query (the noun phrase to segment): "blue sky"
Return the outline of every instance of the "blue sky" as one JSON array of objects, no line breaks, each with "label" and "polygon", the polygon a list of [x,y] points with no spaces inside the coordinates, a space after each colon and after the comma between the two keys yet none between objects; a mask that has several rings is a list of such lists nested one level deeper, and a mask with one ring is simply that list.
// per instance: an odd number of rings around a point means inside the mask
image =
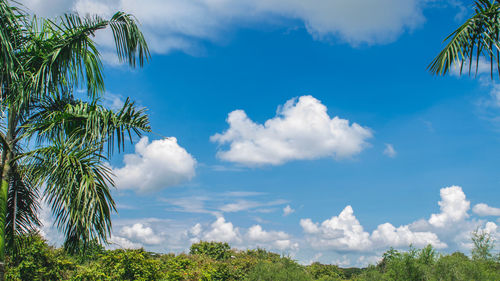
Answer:
[{"label": "blue sky", "polygon": [[[129,96],[149,110],[153,133],[129,146],[124,154],[116,154],[110,162],[117,176],[114,195],[119,213],[114,216],[113,247],[140,247],[159,252],[183,252],[193,242],[201,240],[225,241],[238,248],[262,247],[290,255],[304,263],[314,261],[359,266],[375,262],[388,247],[406,249],[409,244],[420,247],[430,243],[444,252],[459,250],[468,253],[470,231],[480,227],[499,239],[500,195],[499,155],[500,148],[500,86],[481,70],[477,77],[459,76],[455,73],[442,77],[433,76],[425,69],[443,46],[442,40],[463,21],[468,7],[459,1],[392,0],[354,1],[232,1],[226,0],[160,1],[96,0],[48,1],[25,0],[25,5],[36,13],[47,16],[66,11],[90,12],[108,15],[119,8],[134,14],[140,20],[152,50],[152,61],[142,69],[131,69],[116,62],[106,33],[99,35],[105,66],[107,93],[104,101],[113,108]],[[57,234],[45,210],[43,231],[50,240],[57,241]]]}]

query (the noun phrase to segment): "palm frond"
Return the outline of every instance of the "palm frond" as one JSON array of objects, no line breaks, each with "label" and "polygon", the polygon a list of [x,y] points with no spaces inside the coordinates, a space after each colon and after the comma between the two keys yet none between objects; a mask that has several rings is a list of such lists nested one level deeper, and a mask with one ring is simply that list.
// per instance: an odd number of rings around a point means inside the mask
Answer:
[{"label": "palm frond", "polygon": [[37,189],[26,172],[26,167],[15,164],[12,169],[12,175],[8,193],[6,225],[6,233],[8,249],[12,252],[15,252],[17,248],[16,237],[20,235],[28,233],[35,230],[40,224],[37,214],[40,207],[39,202],[40,197]]},{"label": "palm frond", "polygon": [[122,61],[128,61],[129,65],[134,66],[136,65],[136,59],[139,59],[139,64],[142,68],[145,60],[148,61],[150,57],[149,49],[143,34],[136,23],[137,21],[132,15],[121,12],[116,12],[109,22],[109,24],[112,30],[119,60]]},{"label": "palm frond", "polygon": [[[149,59],[149,52],[147,44],[133,17],[119,11],[109,20],[105,20],[97,16],[83,18],[75,14],[67,14],[57,20],[43,20],[41,31],[33,35],[40,40],[34,40],[33,51],[41,53],[42,57],[33,56],[31,68],[34,74],[32,82],[37,92],[42,92],[59,90],[64,91],[78,85],[83,86],[85,81],[89,95],[96,97],[104,91],[104,86],[100,54],[93,39],[96,32],[109,26],[112,30],[115,41],[116,49],[120,61],[127,60],[130,65],[135,67],[137,58],[141,67],[145,61]],[[41,52],[36,49],[41,47],[46,52]]]},{"label": "palm frond", "polygon": [[109,187],[113,185],[112,172],[109,166],[105,164],[106,158],[100,154],[97,148],[87,147],[82,148],[78,139],[54,139],[53,145],[34,150],[28,156],[30,163],[30,172],[37,183],[46,183],[44,197],[51,207],[55,220],[56,226],[64,233],[66,240],[65,244],[69,251],[76,250],[80,242],[87,243],[94,239],[105,242],[111,233],[111,213],[116,210],[114,201],[111,196]]},{"label": "palm frond", "polygon": [[56,138],[58,136],[62,135],[73,138],[79,138],[82,144],[89,144],[96,145],[106,143],[108,144],[108,154],[112,153],[115,143],[119,150],[123,149],[127,135],[132,142],[132,133],[138,136],[142,136],[142,132],[150,132],[151,130],[148,117],[144,108],[139,108],[127,98],[121,109],[117,111],[110,110],[99,104],[97,100],[90,103],[73,99],[69,96],[65,97],[55,97],[47,98],[38,104],[36,111],[25,123],[22,127],[25,131],[25,135],[30,136],[36,135],[39,143],[45,141]]},{"label": "palm frond", "polygon": [[429,64],[428,69],[433,73],[439,75],[444,75],[450,71],[453,65],[460,66],[460,73],[461,75],[465,64],[468,69],[469,75],[473,72],[478,73],[479,61],[481,57],[487,58],[490,62],[491,75],[493,79],[493,65],[500,67],[500,58],[499,54],[500,48],[499,42],[500,20],[500,3],[496,0],[478,0],[474,2],[474,8],[475,14],[445,39],[448,43],[435,59]]}]

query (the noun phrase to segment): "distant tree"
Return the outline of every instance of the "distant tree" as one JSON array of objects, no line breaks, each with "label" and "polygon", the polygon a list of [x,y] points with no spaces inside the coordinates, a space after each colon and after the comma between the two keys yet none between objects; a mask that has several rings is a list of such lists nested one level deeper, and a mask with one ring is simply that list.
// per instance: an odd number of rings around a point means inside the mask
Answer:
[{"label": "distant tree", "polygon": [[491,252],[494,247],[494,240],[490,233],[483,230],[477,229],[471,233],[471,239],[473,243],[473,247],[471,252],[473,260],[490,260],[493,256]]},{"label": "distant tree", "polygon": [[307,272],[309,273],[314,280],[340,280],[344,278],[344,276],[342,272],[336,265],[332,265],[322,264],[318,262],[315,262],[310,265],[306,267]]},{"label": "distant tree", "polygon": [[212,242],[203,241],[196,243],[192,244],[190,248],[190,254],[197,255],[204,255],[209,257],[215,260],[223,260],[229,258],[231,254],[230,249],[231,249],[228,243],[220,242]]}]

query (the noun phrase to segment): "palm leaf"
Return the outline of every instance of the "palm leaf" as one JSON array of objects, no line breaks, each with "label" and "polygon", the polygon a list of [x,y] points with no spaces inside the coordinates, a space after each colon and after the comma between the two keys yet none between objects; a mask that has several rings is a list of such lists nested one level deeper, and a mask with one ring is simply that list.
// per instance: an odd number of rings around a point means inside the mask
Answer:
[{"label": "palm leaf", "polygon": [[28,119],[22,127],[25,129],[25,135],[30,136],[36,135],[39,143],[64,135],[73,138],[79,138],[82,144],[88,143],[94,145],[102,144],[107,142],[108,146],[108,155],[112,152],[116,138],[116,143],[119,150],[123,149],[127,135],[131,141],[133,132],[136,136],[141,136],[143,132],[150,132],[151,130],[148,117],[144,108],[139,108],[127,98],[121,109],[117,111],[107,109],[98,103],[98,100],[90,103],[74,99],[69,96],[65,97],[55,96],[56,97],[47,98],[38,104],[33,115]]},{"label": "palm leaf", "polygon": [[[34,37],[35,38],[32,52],[43,54],[41,57],[32,56],[33,82],[34,88],[37,92],[62,91],[81,85],[86,81],[88,94],[95,97],[104,91],[104,85],[100,55],[93,38],[96,32],[109,26],[112,30],[115,40],[118,57],[121,61],[127,60],[130,65],[135,67],[137,58],[141,67],[145,61],[149,59],[149,51],[146,42],[133,17],[130,15],[118,12],[109,20],[105,20],[97,16],[83,18],[75,14],[67,14],[57,20],[42,20],[40,32],[35,32]],[[37,25],[31,28],[36,29]]]},{"label": "palm leaf", "polygon": [[493,78],[493,67],[495,64],[500,68],[500,58],[499,53],[500,49],[499,40],[500,18],[500,3],[496,0],[478,0],[474,2],[474,15],[447,37],[444,41],[448,41],[447,45],[429,65],[428,68],[432,73],[439,75],[444,75],[450,71],[455,64],[460,66],[459,74],[462,74],[464,65],[467,65],[469,75],[474,71],[477,76],[480,57],[484,57],[489,60],[490,64],[491,77]]},{"label": "palm leaf", "polygon": [[39,204],[39,195],[38,190],[31,180],[26,172],[26,167],[20,166],[16,164],[13,167],[11,180],[8,193],[6,225],[6,233],[8,249],[10,249],[10,253],[15,253],[18,247],[18,245],[16,237],[33,231],[41,225],[37,215],[40,207]]},{"label": "palm leaf", "polygon": [[111,233],[111,212],[116,211],[114,202],[110,193],[109,186],[113,186],[112,173],[110,167],[105,164],[106,158],[99,153],[98,149],[90,147],[81,147],[81,141],[77,139],[54,139],[53,145],[34,150],[28,156],[30,163],[30,171],[37,184],[46,183],[44,197],[51,207],[56,226],[64,233],[66,240],[65,244],[68,250],[76,250],[81,243],[87,243],[94,239],[105,242]]}]

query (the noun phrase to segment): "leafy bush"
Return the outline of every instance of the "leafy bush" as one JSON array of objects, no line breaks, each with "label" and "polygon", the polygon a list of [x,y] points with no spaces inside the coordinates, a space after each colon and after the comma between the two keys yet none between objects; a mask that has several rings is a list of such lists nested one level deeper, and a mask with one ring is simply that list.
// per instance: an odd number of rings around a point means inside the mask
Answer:
[{"label": "leafy bush", "polygon": [[307,271],[311,277],[315,280],[320,280],[324,281],[329,280],[342,280],[344,276],[342,272],[337,266],[333,265],[328,265],[322,264],[318,262],[315,262],[310,265],[306,267]]},{"label": "leafy bush", "polygon": [[292,260],[288,258],[284,258],[277,262],[267,261],[262,261],[257,264],[249,273],[245,280],[252,281],[303,281],[312,280],[310,276],[307,272],[303,266],[301,266]]},{"label": "leafy bush", "polygon": [[190,250],[190,254],[195,255],[205,255],[215,260],[223,260],[229,258],[231,255],[230,251],[230,247],[228,243],[214,242],[210,242],[202,241],[191,245]]},{"label": "leafy bush", "polygon": [[75,264],[67,257],[61,249],[55,249],[47,245],[46,241],[37,233],[31,233],[18,238],[20,246],[16,254],[7,258],[7,265],[6,280],[10,280],[14,281],[21,280],[39,281],[52,280],[62,280],[67,279],[71,271],[76,268]]},{"label": "leafy bush", "polygon": [[362,281],[391,280],[441,281],[500,280],[500,263],[491,253],[490,239],[472,235],[475,240],[471,258],[459,252],[448,255],[440,255],[430,246],[420,249],[411,248],[404,252],[391,249],[384,253],[380,262],[375,266],[370,266],[364,269],[354,268],[343,269],[333,265],[322,264],[317,262],[304,267],[288,257],[283,257],[278,254],[261,249],[241,251],[231,250],[227,243],[201,242],[192,245],[190,254],[155,254],[140,250],[106,250],[96,241],[88,244],[79,251],[70,255],[62,249],[51,247],[36,232],[18,238],[19,246],[17,251],[9,251],[10,255],[7,259],[7,267],[6,280],[21,281],[47,281],[58,280],[81,281],[98,281],[131,280],[146,281],[150,280],[169,281],[233,281],[237,280],[258,281],[270,280],[275,281],[327,281],[350,280]]},{"label": "leafy bush", "polygon": [[151,258],[144,250],[116,250],[112,251],[108,251],[95,263],[93,263],[94,269],[105,274],[111,280],[126,280],[149,281],[158,280],[162,277],[160,260]]}]

